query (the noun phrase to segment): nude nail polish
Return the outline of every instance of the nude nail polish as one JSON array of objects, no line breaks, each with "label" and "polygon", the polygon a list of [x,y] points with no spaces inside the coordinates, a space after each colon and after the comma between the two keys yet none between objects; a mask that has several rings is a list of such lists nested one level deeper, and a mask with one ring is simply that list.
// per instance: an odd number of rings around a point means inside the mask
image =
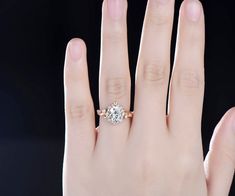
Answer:
[{"label": "nude nail polish", "polygon": [[73,61],[77,61],[81,58],[82,54],[82,50],[80,41],[77,39],[78,40],[74,40],[69,43],[69,50],[71,58]]},{"label": "nude nail polish", "polygon": [[188,19],[194,22],[197,22],[200,18],[202,11],[201,5],[199,1],[197,0],[186,0],[186,4],[185,7],[186,5],[185,9],[186,7],[186,12]]},{"label": "nude nail polish", "polygon": [[107,3],[108,10],[109,14],[112,19],[117,20],[121,18],[124,12],[124,7],[125,3],[124,1],[126,0],[108,0]]}]

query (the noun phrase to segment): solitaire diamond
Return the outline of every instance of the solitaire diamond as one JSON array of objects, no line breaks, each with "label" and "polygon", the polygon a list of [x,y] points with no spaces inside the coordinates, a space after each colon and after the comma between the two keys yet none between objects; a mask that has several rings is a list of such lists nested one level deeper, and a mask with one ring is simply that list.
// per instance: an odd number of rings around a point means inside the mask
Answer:
[{"label": "solitaire diamond", "polygon": [[123,107],[116,102],[115,102],[109,106],[108,107],[105,114],[105,118],[107,118],[109,122],[111,122],[113,124],[117,124],[121,122],[122,122],[122,121],[125,117],[125,111]]}]

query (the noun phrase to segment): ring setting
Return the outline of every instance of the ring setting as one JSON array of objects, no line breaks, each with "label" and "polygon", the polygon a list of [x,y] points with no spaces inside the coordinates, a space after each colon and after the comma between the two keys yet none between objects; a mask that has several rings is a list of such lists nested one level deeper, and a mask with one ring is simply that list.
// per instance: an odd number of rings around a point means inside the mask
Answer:
[{"label": "ring setting", "polygon": [[122,105],[118,104],[119,103],[115,101],[115,102],[110,105],[105,109],[97,110],[97,114],[100,116],[105,118],[109,122],[114,125],[121,123],[124,119],[129,118],[131,118],[133,115],[133,113],[129,111],[125,111]]}]

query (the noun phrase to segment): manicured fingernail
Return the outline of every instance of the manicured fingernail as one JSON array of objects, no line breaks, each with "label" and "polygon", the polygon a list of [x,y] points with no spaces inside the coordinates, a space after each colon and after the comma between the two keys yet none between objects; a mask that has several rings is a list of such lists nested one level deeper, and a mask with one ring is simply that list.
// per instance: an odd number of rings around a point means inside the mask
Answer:
[{"label": "manicured fingernail", "polygon": [[124,1],[126,0],[108,0],[107,4],[109,13],[112,19],[117,20],[121,18],[124,12]]},{"label": "manicured fingernail", "polygon": [[69,44],[69,49],[70,55],[72,59],[72,60],[77,61],[81,58],[82,54],[82,50],[80,41],[77,39],[76,40],[72,40]]},{"label": "manicured fingernail", "polygon": [[200,2],[197,0],[185,0],[187,1],[186,4],[186,12],[188,19],[194,22],[197,22],[199,19],[201,15],[202,10],[201,7]]}]

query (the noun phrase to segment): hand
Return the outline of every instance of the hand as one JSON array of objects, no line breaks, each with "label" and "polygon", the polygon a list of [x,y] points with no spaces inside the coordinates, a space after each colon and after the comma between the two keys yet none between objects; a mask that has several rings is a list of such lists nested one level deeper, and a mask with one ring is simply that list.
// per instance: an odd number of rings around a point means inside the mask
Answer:
[{"label": "hand", "polygon": [[[129,117],[117,125],[113,125],[101,116],[99,127],[95,129],[95,121],[93,104],[89,88],[85,43],[79,39],[74,39],[70,41],[67,48],[65,64],[65,99],[66,121],[66,141],[63,174],[63,186],[64,196],[218,196],[228,196],[234,172],[235,158],[235,110],[231,109],[217,126],[211,142],[210,150],[204,163],[203,158],[201,132],[201,122],[204,87],[204,18],[202,6],[198,0],[185,0],[181,5],[174,68],[170,82],[169,102],[167,102],[168,84],[170,69],[170,48],[174,6],[174,0],[149,0],[146,11],[136,74],[134,110],[132,121]],[[127,34],[126,20],[127,2],[123,0],[104,0],[103,6],[100,77],[99,90],[100,108],[105,108],[115,101],[121,104],[127,111],[130,107],[130,77],[128,61]],[[167,103],[168,107],[167,116],[165,112]]]}]

